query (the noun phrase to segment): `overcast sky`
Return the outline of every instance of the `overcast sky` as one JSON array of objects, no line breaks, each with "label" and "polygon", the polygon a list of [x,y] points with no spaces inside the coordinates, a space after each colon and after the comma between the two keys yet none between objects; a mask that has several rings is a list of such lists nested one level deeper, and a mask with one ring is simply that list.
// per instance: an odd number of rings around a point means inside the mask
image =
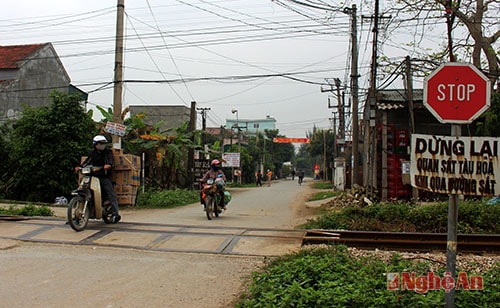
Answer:
[{"label": "overcast sky", "polygon": [[[327,79],[339,78],[344,86],[349,84],[350,66],[350,18],[342,12],[344,6],[358,5],[360,98],[367,87],[371,53],[371,22],[360,17],[373,15],[373,6],[355,2],[318,1],[331,4],[333,10],[327,11],[294,5],[289,1],[251,0],[125,0],[125,36],[124,79],[129,81],[124,86],[123,107],[130,105],[190,105],[190,101],[196,101],[198,107],[209,108],[207,123],[210,127],[224,125],[226,118],[235,119],[230,109],[237,108],[239,119],[260,119],[269,115],[275,117],[280,133],[289,137],[304,137],[313,127],[330,128],[333,109],[328,109],[328,98],[337,101],[330,93],[321,91],[321,85]],[[90,108],[97,105],[107,108],[112,106],[113,91],[109,83],[113,81],[114,51],[116,24],[116,0],[53,0],[49,1],[29,0],[3,2],[0,14],[0,45],[44,43],[52,42],[74,85],[89,93]],[[403,59],[408,53],[407,47],[395,40],[381,40],[387,43],[379,48],[381,53]],[[401,87],[402,81],[396,80],[396,86]]]}]

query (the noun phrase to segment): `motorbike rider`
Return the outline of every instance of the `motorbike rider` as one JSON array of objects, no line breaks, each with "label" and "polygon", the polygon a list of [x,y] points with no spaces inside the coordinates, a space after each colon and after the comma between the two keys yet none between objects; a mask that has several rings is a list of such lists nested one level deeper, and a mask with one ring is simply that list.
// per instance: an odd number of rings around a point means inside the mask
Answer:
[{"label": "motorbike rider", "polygon": [[[111,171],[114,164],[113,153],[107,146],[107,140],[105,136],[98,135],[93,138],[93,149],[89,153],[86,159],[82,164],[82,166],[90,164],[97,166],[103,166],[103,169],[95,172],[93,175],[99,178],[101,190],[111,203],[112,209],[112,223],[118,223],[120,219],[117,197],[115,193],[111,179]],[[75,167],[76,173],[82,167]]]},{"label": "motorbike rider", "polygon": [[[211,178],[215,180],[219,178],[220,179],[224,180],[225,183],[226,179],[224,172],[221,169],[221,163],[219,160],[215,159],[213,161],[212,159],[210,166],[210,170],[208,170],[200,181],[203,183],[207,181],[207,179]],[[225,199],[223,198],[225,197],[223,189],[218,189],[218,192],[221,198],[221,208],[226,209]],[[201,200],[201,201],[203,205],[203,200]],[[201,192],[200,194],[200,199],[201,197]]]}]

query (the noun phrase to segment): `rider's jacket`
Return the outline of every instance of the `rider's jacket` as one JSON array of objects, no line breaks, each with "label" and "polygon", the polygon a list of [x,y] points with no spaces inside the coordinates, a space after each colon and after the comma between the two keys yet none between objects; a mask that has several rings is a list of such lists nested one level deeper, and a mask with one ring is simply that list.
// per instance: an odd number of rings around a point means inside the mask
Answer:
[{"label": "rider's jacket", "polygon": [[225,175],[221,169],[220,171],[220,169],[216,171],[212,169],[208,170],[210,171],[207,171],[201,180],[201,182],[205,182],[207,179],[212,178],[212,179],[221,178],[225,181],[226,181],[226,179]]},{"label": "rider's jacket", "polygon": [[[103,166],[107,164],[113,166],[114,164],[113,154],[110,148],[106,148],[102,151],[99,151],[94,148],[94,149],[90,151],[87,158],[81,165],[84,166],[90,164],[94,166]],[[110,177],[112,168],[108,170],[101,169],[93,174],[98,177]]]}]

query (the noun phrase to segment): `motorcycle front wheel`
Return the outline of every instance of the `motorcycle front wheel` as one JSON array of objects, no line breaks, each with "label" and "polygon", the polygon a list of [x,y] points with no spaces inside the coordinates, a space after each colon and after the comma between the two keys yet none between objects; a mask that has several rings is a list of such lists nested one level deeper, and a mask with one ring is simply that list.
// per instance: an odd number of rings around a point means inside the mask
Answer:
[{"label": "motorcycle front wheel", "polygon": [[80,196],[74,196],[70,201],[68,205],[68,209],[67,214],[68,222],[72,229],[76,231],[81,231],[85,229],[89,221],[90,211],[89,207],[86,203],[85,199]]},{"label": "motorcycle front wheel", "polygon": [[212,220],[212,219],[214,215],[214,209],[215,205],[214,198],[213,196],[207,195],[206,198],[206,215],[208,220]]},{"label": "motorcycle front wheel", "polygon": [[111,207],[108,208],[103,210],[102,216],[103,220],[106,224],[110,224],[114,221],[112,220],[113,218],[112,211]]},{"label": "motorcycle front wheel", "polygon": [[[216,217],[219,217],[219,213],[221,213],[222,212],[219,202],[216,201],[218,200],[214,200],[214,213]],[[215,197],[214,199],[216,199]]]}]

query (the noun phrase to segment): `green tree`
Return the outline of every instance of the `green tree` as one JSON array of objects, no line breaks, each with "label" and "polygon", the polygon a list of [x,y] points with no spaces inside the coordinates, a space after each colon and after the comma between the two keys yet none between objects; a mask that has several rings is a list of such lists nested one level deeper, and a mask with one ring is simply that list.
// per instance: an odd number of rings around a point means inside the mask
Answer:
[{"label": "green tree", "polygon": [[295,169],[298,171],[304,171],[306,176],[312,176],[312,171],[314,166],[314,162],[308,149],[308,144],[302,144],[299,148],[298,152],[295,157],[294,164]]},{"label": "green tree", "polygon": [[95,124],[90,115],[86,113],[81,103],[81,97],[76,94],[67,95],[59,92],[50,93],[51,102],[49,106],[35,108],[24,105],[22,118],[15,123],[10,141],[10,159],[15,162],[15,168],[11,171],[12,181],[6,197],[13,198],[19,200],[53,202],[56,196],[68,195],[78,182],[73,170],[75,163],[74,159],[78,159],[87,153],[91,146],[91,140],[96,131]]},{"label": "green tree", "polygon": [[491,104],[490,109],[486,112],[479,118],[476,121],[476,125],[477,129],[476,134],[478,135],[485,136],[500,137],[500,93],[494,93],[491,98]]},{"label": "green tree", "polygon": [[265,151],[264,155],[266,155],[266,164],[264,169],[269,168],[273,170],[273,174],[280,177],[287,175],[282,172],[283,167],[283,163],[288,162],[293,160],[295,153],[295,149],[293,144],[287,143],[272,143],[273,138],[287,137],[279,134],[279,129],[271,130],[265,129],[266,144]]},{"label": "green tree", "polygon": [[12,176],[15,170],[17,165],[15,161],[10,154],[11,154],[12,150],[12,145],[10,139],[12,132],[12,125],[11,121],[5,121],[0,127],[0,157],[2,157],[2,164],[0,164],[0,197],[5,198],[10,194],[13,185],[14,179]]},{"label": "green tree", "polygon": [[[414,36],[414,41],[410,43],[415,57],[434,61],[449,62],[449,52],[446,34],[436,38],[442,40],[443,49],[429,55],[429,51],[424,44],[420,44],[423,37],[428,34],[430,30],[441,30],[444,34],[446,30],[446,8],[449,4],[450,17],[453,21],[453,48],[452,52],[456,60],[471,62],[477,67],[485,72],[492,81],[492,85],[497,81],[500,75],[498,56],[498,40],[500,36],[500,31],[498,27],[498,1],[470,0],[453,1],[443,0],[391,0],[384,5],[389,9],[385,14],[397,17],[392,19],[390,29],[393,29],[388,38],[397,36],[404,33],[413,23],[414,27],[411,32]],[[421,70],[426,73],[435,68],[433,63],[432,67]],[[415,53],[421,53],[418,57]]]},{"label": "green tree", "polygon": [[[326,130],[318,129],[320,130],[315,130],[311,137],[311,141],[308,145],[307,148],[311,156],[316,158],[316,163],[324,167],[324,163],[326,162],[327,172],[327,176],[331,175],[331,171],[330,164],[333,160],[335,140],[334,134],[330,130]],[[324,170],[324,168],[320,168],[320,170]]]}]

